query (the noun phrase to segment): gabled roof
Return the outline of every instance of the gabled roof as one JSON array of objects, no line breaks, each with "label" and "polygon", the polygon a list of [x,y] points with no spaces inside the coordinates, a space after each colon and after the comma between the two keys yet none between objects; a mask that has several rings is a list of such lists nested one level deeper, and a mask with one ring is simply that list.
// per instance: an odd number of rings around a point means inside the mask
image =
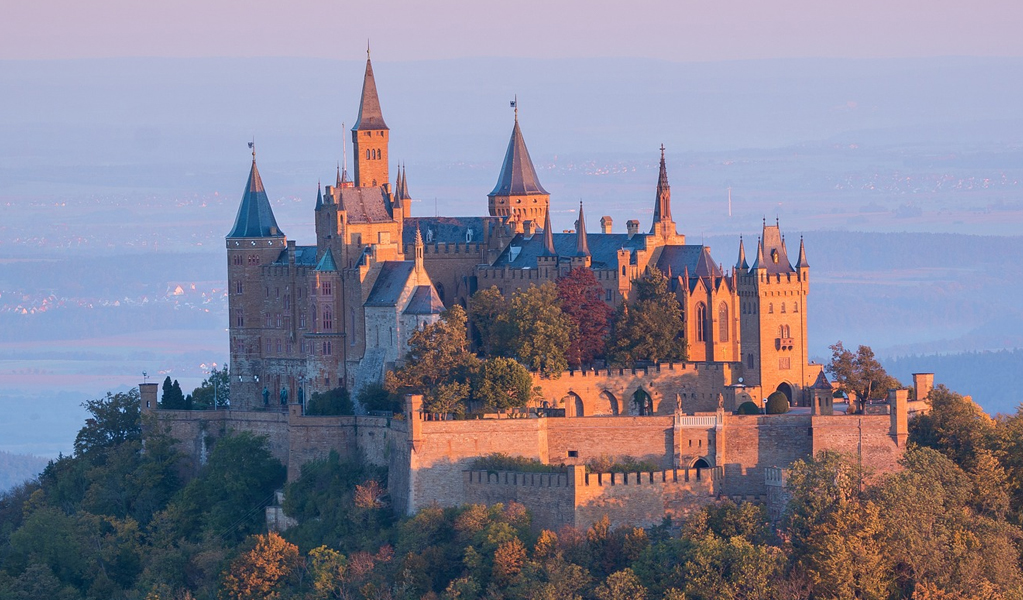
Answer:
[{"label": "gabled roof", "polygon": [[723,271],[714,261],[710,254],[710,248],[706,246],[701,246],[701,250],[695,270],[691,272],[693,277],[718,277],[723,276]]},{"label": "gabled roof", "polygon": [[285,235],[278,227],[254,159],[253,160],[247,184],[240,203],[234,226],[226,238],[281,237]]},{"label": "gabled roof", "polygon": [[512,133],[497,184],[489,196],[506,195],[549,195],[541,186],[524,141],[518,122],[516,118]]},{"label": "gabled roof", "polygon": [[381,266],[381,270],[366,301],[365,306],[370,307],[392,307],[396,305],[416,265],[413,261],[384,261]]},{"label": "gabled roof", "polygon": [[422,285],[416,287],[403,314],[416,315],[432,315],[442,313],[445,309],[436,291],[432,285]]},{"label": "gabled roof", "polygon": [[328,248],[320,260],[316,267],[316,271],[327,272],[335,272],[338,270],[330,249]]},{"label": "gabled roof", "polygon": [[377,92],[371,61],[367,58],[362,94],[358,119],[352,131],[369,130],[387,130],[388,128],[383,119]]},{"label": "gabled roof", "polygon": [[418,226],[420,230],[425,244],[429,245],[435,243],[466,243],[468,229],[472,231],[472,242],[485,242],[483,234],[485,221],[489,221],[491,230],[501,225],[502,217],[440,217],[411,217],[404,220],[402,236],[402,243],[407,246],[414,243],[415,231]]},{"label": "gabled roof", "polygon": [[374,187],[354,187],[334,188],[338,198],[338,205],[347,212],[347,222],[355,224],[390,222],[393,218],[390,204],[391,200],[382,186]]}]

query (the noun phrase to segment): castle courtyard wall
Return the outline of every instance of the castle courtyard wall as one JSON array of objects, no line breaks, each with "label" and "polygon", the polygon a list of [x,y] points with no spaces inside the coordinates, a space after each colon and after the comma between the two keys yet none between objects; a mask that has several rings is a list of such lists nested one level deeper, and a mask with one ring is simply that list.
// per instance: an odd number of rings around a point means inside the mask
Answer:
[{"label": "castle courtyard wall", "polygon": [[813,439],[811,429],[811,417],[807,415],[735,415],[725,414],[723,430],[714,452],[721,458],[718,466],[722,467],[724,480],[722,491],[724,495],[738,499],[752,499],[763,500],[766,496],[765,469],[774,466],[786,467],[796,460],[811,456],[813,451]]}]

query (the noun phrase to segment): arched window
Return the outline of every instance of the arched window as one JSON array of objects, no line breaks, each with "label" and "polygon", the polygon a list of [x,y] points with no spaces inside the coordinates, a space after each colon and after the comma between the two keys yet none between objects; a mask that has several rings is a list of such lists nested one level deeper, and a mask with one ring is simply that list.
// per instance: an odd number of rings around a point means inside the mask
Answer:
[{"label": "arched window", "polygon": [[324,307],[322,314],[323,330],[328,331],[332,330],[333,321],[332,316],[332,310],[328,307]]},{"label": "arched window", "polygon": [[768,309],[769,308],[768,312],[769,314],[773,314],[774,312],[773,303],[769,303]]},{"label": "arched window", "polygon": [[780,312],[782,313],[786,313],[786,306],[784,302],[781,303]]},{"label": "arched window", "polygon": [[701,301],[696,308],[696,330],[697,328],[696,337],[697,341],[701,342],[706,341],[706,307]]},{"label": "arched window", "polygon": [[797,300],[793,305],[793,311],[794,313],[798,313],[799,311],[799,304]]},{"label": "arched window", "polygon": [[718,342],[725,342],[729,341],[729,332],[730,328],[729,319],[729,310],[726,303],[722,302],[719,307],[718,315],[719,323]]}]

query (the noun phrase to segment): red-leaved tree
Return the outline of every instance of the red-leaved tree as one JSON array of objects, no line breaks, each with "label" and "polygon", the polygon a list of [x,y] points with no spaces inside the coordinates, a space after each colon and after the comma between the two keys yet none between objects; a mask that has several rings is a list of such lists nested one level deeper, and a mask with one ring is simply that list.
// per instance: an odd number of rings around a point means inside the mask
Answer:
[{"label": "red-leaved tree", "polygon": [[569,365],[573,367],[591,363],[596,358],[604,357],[606,340],[612,309],[603,299],[604,291],[591,270],[587,268],[575,268],[556,282],[562,310],[577,326],[578,334],[572,339],[566,355]]}]

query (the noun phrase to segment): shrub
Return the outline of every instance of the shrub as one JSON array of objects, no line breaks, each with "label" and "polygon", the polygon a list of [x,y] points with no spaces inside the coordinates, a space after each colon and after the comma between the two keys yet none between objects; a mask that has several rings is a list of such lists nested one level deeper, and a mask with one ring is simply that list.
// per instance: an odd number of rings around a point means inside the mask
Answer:
[{"label": "shrub", "polygon": [[741,403],[736,412],[740,415],[756,415],[761,413],[760,408],[755,402],[751,401],[748,401]]},{"label": "shrub", "polygon": [[587,461],[586,466],[587,472],[594,473],[607,473],[611,472],[622,473],[649,472],[658,471],[662,470],[660,466],[652,461],[642,461],[630,456],[618,457],[613,457],[607,454],[603,454],[598,458]]},{"label": "shrub", "polygon": [[495,453],[475,459],[472,465],[472,470],[503,471],[536,472],[558,472],[563,470],[564,466],[543,463],[536,459],[507,455],[502,453]]},{"label": "shrub", "polygon": [[768,400],[766,408],[766,414],[783,414],[789,411],[789,403],[785,394],[779,391],[777,391],[768,396]]},{"label": "shrub", "polygon": [[322,393],[318,392],[313,393],[309,399],[305,408],[305,414],[311,416],[327,416],[350,415],[354,415],[354,407],[346,388],[340,387]]}]

